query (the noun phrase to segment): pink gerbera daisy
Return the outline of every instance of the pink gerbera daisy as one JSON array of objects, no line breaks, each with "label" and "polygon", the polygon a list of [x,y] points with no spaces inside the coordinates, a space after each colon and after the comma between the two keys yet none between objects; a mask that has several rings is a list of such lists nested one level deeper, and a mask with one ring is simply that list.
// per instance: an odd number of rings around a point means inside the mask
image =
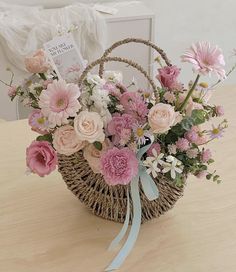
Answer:
[{"label": "pink gerbera daisy", "polygon": [[225,66],[224,55],[223,57],[222,50],[217,46],[213,46],[208,42],[198,42],[194,44],[181,56],[182,61],[184,62],[188,62],[193,64],[193,70],[203,75],[206,75],[211,73],[211,72],[216,74],[220,79],[224,79],[226,77],[225,75],[225,71],[223,67]]},{"label": "pink gerbera daisy", "polygon": [[77,85],[72,83],[68,84],[63,79],[58,81],[53,81],[53,83],[49,84],[46,90],[42,91],[42,92],[39,98],[39,105],[41,109],[44,116],[47,117],[51,127],[55,127],[56,125],[60,126],[68,123],[68,117],[75,117],[81,106],[78,100],[80,94],[80,90]]}]

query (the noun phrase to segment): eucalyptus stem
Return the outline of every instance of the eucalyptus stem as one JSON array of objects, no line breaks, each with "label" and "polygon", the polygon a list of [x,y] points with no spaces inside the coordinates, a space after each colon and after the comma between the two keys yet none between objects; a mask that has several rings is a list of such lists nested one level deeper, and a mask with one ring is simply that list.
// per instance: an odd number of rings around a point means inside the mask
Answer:
[{"label": "eucalyptus stem", "polygon": [[183,110],[185,107],[195,88],[199,80],[200,76],[199,74],[198,74],[194,82],[187,95],[181,106],[180,105],[179,111]]}]

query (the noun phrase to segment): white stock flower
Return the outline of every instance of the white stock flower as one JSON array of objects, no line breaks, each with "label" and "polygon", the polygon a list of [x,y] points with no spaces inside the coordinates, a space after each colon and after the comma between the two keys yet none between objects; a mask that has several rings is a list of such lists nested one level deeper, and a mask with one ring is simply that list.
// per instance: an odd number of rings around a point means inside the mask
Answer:
[{"label": "white stock flower", "polygon": [[87,82],[91,84],[94,84],[98,86],[103,86],[105,83],[105,79],[101,78],[100,76],[95,74],[90,74],[90,72],[87,76]]},{"label": "white stock flower", "polygon": [[121,72],[119,71],[105,71],[104,76],[104,78],[107,82],[108,81],[115,83],[122,83],[123,79],[123,76]]}]

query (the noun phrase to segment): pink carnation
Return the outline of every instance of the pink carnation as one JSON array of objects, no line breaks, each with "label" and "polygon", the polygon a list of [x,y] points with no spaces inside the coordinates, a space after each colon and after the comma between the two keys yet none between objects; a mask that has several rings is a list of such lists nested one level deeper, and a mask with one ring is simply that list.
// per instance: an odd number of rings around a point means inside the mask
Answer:
[{"label": "pink carnation", "polygon": [[101,171],[103,175],[106,182],[110,185],[119,185],[117,184],[125,185],[129,184],[133,178],[137,175],[138,171],[138,161],[136,157],[134,152],[133,152],[128,148],[119,149],[115,147],[114,147],[101,155]]},{"label": "pink carnation", "polygon": [[152,151],[154,150],[152,149],[156,150],[157,154],[159,154],[161,150],[161,147],[159,143],[153,143],[147,152],[147,155],[150,157],[154,156],[153,155]]},{"label": "pink carnation", "polygon": [[127,92],[123,93],[120,99],[120,102],[121,104],[124,108],[125,112],[133,116],[139,123],[143,123],[145,122],[147,117],[148,111],[147,105],[141,96],[136,92]]},{"label": "pink carnation", "polygon": [[204,149],[201,155],[201,161],[205,163],[206,162],[207,162],[212,158],[212,154],[210,150],[211,149],[206,149],[205,151]]},{"label": "pink carnation", "polygon": [[123,136],[122,134],[124,129],[126,129],[130,130],[134,126],[135,122],[134,118],[131,115],[127,114],[119,115],[121,114],[114,114],[111,121],[108,124],[107,128],[108,134],[113,136],[113,142],[114,144],[118,144]]},{"label": "pink carnation", "polygon": [[189,149],[189,141],[187,139],[183,138],[179,138],[177,142],[176,143],[177,150],[178,149],[181,151],[185,151]]},{"label": "pink carnation", "polygon": [[156,77],[160,82],[162,86],[170,89],[176,89],[176,86],[178,90],[179,88],[179,84],[177,80],[178,77],[180,73],[180,69],[176,66],[165,66],[165,67],[158,69],[158,74]]},{"label": "pink carnation", "polygon": [[207,75],[211,73],[212,72],[214,73],[221,79],[225,78],[225,71],[223,67],[225,66],[224,55],[223,57],[222,50],[217,46],[213,46],[208,42],[198,42],[194,44],[181,56],[183,62],[188,62],[192,64],[193,64],[193,70],[203,75]]},{"label": "pink carnation", "polygon": [[26,151],[26,161],[27,165],[31,172],[35,173],[42,177],[49,174],[53,171],[55,170],[57,163],[57,157],[56,153],[50,144],[46,141],[33,141]]}]

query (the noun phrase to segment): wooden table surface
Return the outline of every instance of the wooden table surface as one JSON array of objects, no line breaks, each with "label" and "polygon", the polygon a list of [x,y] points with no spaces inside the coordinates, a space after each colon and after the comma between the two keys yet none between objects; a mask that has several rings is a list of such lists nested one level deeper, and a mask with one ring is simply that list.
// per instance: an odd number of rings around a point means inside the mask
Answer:
[{"label": "wooden table surface", "polygon": [[[0,272],[102,272],[116,254],[116,252],[108,252],[106,248],[119,231],[122,225],[104,220],[93,215],[68,191],[60,175],[55,173],[43,179],[35,175],[25,176],[25,149],[36,135],[29,130],[26,120],[0,123],[0,248]],[[236,272],[236,126],[235,118],[236,112],[236,86],[217,90],[212,101],[224,104],[226,113],[230,126],[222,140],[217,140],[211,147],[214,153],[216,160],[215,166],[222,177],[223,183],[219,185],[208,181],[201,181],[190,176],[184,196],[171,211],[159,218],[151,221],[142,226],[138,240],[134,249],[119,272],[140,272],[224,272]]]}]

